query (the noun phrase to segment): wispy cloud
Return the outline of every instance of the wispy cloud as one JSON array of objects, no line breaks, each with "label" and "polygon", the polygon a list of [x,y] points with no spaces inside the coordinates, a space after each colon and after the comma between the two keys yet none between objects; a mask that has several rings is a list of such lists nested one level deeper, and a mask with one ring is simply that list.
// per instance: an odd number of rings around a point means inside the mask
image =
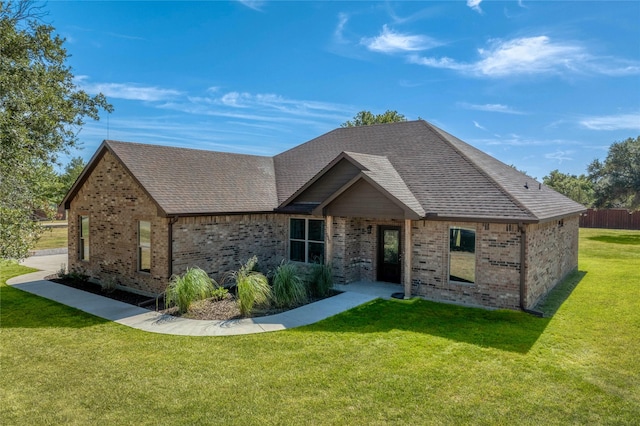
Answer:
[{"label": "wispy cloud", "polygon": [[350,17],[345,13],[338,13],[338,23],[334,31],[334,40],[339,43],[345,43],[344,35],[344,29]]},{"label": "wispy cloud", "polygon": [[481,14],[483,13],[483,12],[480,6],[482,0],[467,0],[467,6],[471,8],[473,10]]},{"label": "wispy cloud", "polygon": [[380,35],[374,37],[361,39],[361,44],[365,46],[370,50],[384,53],[405,52],[411,52],[425,50],[441,45],[441,43],[429,37],[422,35],[415,35],[399,33],[389,29],[387,25],[383,25]]},{"label": "wispy cloud", "polygon": [[264,6],[265,2],[264,0],[237,0],[238,2],[247,7],[254,10],[263,12],[262,7]]},{"label": "wispy cloud", "polygon": [[77,85],[82,89],[91,94],[103,93],[108,98],[144,101],[150,102],[157,101],[163,101],[175,98],[183,93],[177,90],[161,88],[153,86],[146,86],[134,83],[98,83],[90,82],[88,76],[77,76],[75,79]]},{"label": "wispy cloud", "polygon": [[467,63],[446,57],[438,58],[413,55],[408,58],[410,62],[430,67],[449,69],[480,77],[498,78],[511,76],[545,74],[563,74],[568,72],[579,73],[587,73],[591,72],[610,75],[628,75],[640,73],[640,63],[612,58],[599,58],[589,54],[585,48],[578,43],[565,41],[553,41],[547,36],[517,38],[509,40],[491,40],[487,48],[477,49],[480,59],[475,62]]},{"label": "wispy cloud", "polygon": [[473,123],[475,127],[482,130],[487,131],[487,129],[483,126],[481,125],[476,121],[474,119]]},{"label": "wispy cloud", "polygon": [[544,154],[545,158],[558,161],[558,163],[562,163],[564,161],[570,161],[574,159],[570,156],[570,155],[574,153],[574,151],[570,150],[563,151],[561,150],[557,150],[557,151],[550,153]]},{"label": "wispy cloud", "polygon": [[640,112],[630,113],[615,115],[598,116],[585,118],[579,121],[581,126],[593,130],[640,130]]},{"label": "wispy cloud", "polygon": [[495,112],[509,114],[524,115],[525,113],[512,108],[506,105],[498,104],[472,104],[464,102],[457,104],[463,108],[468,109],[489,112]]},{"label": "wispy cloud", "polygon": [[481,139],[476,139],[472,142],[482,145],[491,146],[515,146],[513,147],[554,146],[581,145],[582,142],[564,139],[540,139],[527,137],[516,134],[509,134],[504,136],[497,135],[493,138]]}]

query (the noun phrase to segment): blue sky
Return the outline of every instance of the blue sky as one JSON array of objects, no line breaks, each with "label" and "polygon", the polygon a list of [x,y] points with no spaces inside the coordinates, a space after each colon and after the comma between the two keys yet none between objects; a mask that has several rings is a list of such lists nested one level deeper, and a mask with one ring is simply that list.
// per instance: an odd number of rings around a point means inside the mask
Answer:
[{"label": "blue sky", "polygon": [[394,109],[412,119],[423,118],[501,160],[540,179],[554,169],[580,175],[594,158],[604,159],[611,143],[640,135],[640,4],[636,1],[505,1],[462,0],[439,2],[286,2],[282,1],[194,2],[48,2],[48,20],[65,39],[77,85],[91,93],[104,92],[116,110],[98,122],[88,122],[79,133],[84,149],[71,153],[89,159],[104,138],[271,156],[335,128],[362,109],[378,113]]}]

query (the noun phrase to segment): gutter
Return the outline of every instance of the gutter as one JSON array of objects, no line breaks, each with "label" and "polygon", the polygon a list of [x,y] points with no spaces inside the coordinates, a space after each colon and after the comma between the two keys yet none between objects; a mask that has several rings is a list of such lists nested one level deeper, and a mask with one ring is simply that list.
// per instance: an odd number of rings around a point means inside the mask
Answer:
[{"label": "gutter", "polygon": [[523,223],[519,223],[518,225],[520,233],[520,270],[519,289],[520,309],[524,312],[539,317],[543,317],[545,314],[539,311],[531,310],[526,308],[525,298],[526,294],[526,276],[527,272],[526,263],[526,249],[527,243],[526,228]]},{"label": "gutter", "polygon": [[168,227],[168,278],[170,279],[173,274],[173,225],[178,221],[179,217],[177,215],[169,218]]}]

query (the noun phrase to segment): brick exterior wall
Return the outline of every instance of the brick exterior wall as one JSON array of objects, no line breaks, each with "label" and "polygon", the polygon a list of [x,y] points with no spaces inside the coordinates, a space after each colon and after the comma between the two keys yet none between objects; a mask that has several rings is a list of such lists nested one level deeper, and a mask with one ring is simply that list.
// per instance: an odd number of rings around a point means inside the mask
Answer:
[{"label": "brick exterior wall", "polygon": [[[69,254],[69,270],[81,271],[96,280],[114,279],[119,285],[128,287],[140,293],[152,295],[163,292],[167,284],[168,266],[168,219],[158,216],[156,204],[149,198],[115,157],[108,150],[98,163],[82,187],[71,201],[68,220]],[[139,220],[151,221],[151,273],[138,272],[137,237],[137,224]],[[89,215],[89,261],[79,260],[79,215]]]},{"label": "brick exterior wall", "polygon": [[181,274],[189,267],[197,266],[204,270],[221,284],[226,273],[237,269],[255,254],[258,258],[258,267],[263,273],[276,268],[287,255],[289,216],[276,214],[253,214],[245,215],[182,217],[173,225],[173,274]]},{"label": "brick exterior wall", "polygon": [[[517,225],[493,223],[484,223],[426,221],[412,221],[412,293],[433,300],[446,301],[471,305],[517,309],[519,305],[520,252],[520,238]],[[469,284],[449,281],[449,229],[453,226],[476,231],[475,259],[476,257],[475,283]]]},{"label": "brick exterior wall", "polygon": [[578,267],[578,249],[579,215],[565,218],[561,221],[556,220],[542,224],[532,224],[527,227],[527,251],[526,255],[527,269],[527,287],[525,299],[527,308],[531,308],[549,291],[569,274]]}]

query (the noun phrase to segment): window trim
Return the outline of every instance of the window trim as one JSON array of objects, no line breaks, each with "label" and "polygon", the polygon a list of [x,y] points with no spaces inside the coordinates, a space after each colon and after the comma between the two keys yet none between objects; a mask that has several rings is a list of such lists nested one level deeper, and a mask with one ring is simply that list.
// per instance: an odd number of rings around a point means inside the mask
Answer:
[{"label": "window trim", "polygon": [[[449,226],[447,238],[448,244],[448,282],[454,284],[460,285],[473,286],[477,284],[477,264],[478,266],[477,257],[477,230],[471,228],[459,226]],[[452,251],[451,248],[451,231],[455,229],[473,232],[474,236],[473,255],[474,255],[473,276],[473,282],[452,279],[451,272]]]},{"label": "window trim", "polygon": [[[321,265],[326,263],[326,226],[325,219],[296,217],[290,217],[288,230],[289,232],[288,257],[289,261],[304,264],[317,264],[309,260],[309,243],[322,244],[323,250]],[[315,221],[322,222],[322,229],[323,233],[322,240],[313,240],[309,239],[309,221]],[[292,242],[300,242],[304,243],[304,261],[300,260],[293,260],[291,250]],[[294,238],[292,236],[292,220],[304,220],[304,239]]]},{"label": "window trim", "polygon": [[[137,272],[147,274],[151,274],[151,259],[152,261],[151,252],[151,221],[147,220],[138,220],[137,223],[137,259]],[[143,243],[141,240],[141,225],[143,222],[149,224],[149,239],[148,243]],[[149,269],[142,269],[142,250],[148,250],[149,258]]]},{"label": "window trim", "polygon": [[[85,262],[90,262],[90,219],[88,214],[78,214],[78,260]],[[86,219],[87,223],[87,235],[83,235],[83,219]],[[86,256],[85,253],[85,247],[86,249]]]}]

